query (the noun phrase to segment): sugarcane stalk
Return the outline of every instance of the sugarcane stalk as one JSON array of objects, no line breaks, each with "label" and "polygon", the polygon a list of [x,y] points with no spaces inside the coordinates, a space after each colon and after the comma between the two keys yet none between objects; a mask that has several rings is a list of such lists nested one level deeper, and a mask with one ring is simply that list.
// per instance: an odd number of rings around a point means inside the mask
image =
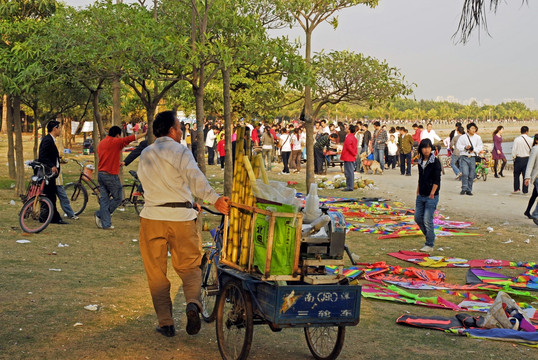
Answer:
[{"label": "sugarcane stalk", "polygon": [[244,166],[248,175],[253,194],[259,194],[259,190],[257,186],[256,180],[256,176],[254,172],[250,162],[247,157],[243,157],[243,160]]},{"label": "sugarcane stalk", "polygon": [[259,166],[260,171],[262,178],[264,184],[269,184],[268,178],[265,167],[263,163],[263,161],[262,154],[258,154],[256,157],[257,159],[257,163]]}]

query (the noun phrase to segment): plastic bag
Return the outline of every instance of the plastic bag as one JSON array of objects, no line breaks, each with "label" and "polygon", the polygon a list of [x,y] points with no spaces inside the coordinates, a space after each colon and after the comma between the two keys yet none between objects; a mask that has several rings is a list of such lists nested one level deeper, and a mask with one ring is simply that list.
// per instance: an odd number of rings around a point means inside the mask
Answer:
[{"label": "plastic bag", "polygon": [[[297,222],[296,217],[277,217],[275,221],[275,226],[273,236],[273,245],[270,275],[291,275],[293,271],[293,267],[295,247],[295,238]],[[265,270],[265,266],[267,251],[267,244],[269,229],[269,216],[258,215],[255,223],[254,234],[254,256],[253,265],[258,267],[262,274]],[[297,209],[293,206],[284,204],[282,205],[275,205],[258,203],[256,207],[275,212],[281,212],[294,213]]]},{"label": "plastic bag", "polygon": [[524,322],[530,323],[530,320],[522,310],[512,298],[504,292],[500,291],[497,296],[493,304],[484,319],[483,328],[495,328],[499,327],[507,329],[521,330],[532,331],[527,329]]}]

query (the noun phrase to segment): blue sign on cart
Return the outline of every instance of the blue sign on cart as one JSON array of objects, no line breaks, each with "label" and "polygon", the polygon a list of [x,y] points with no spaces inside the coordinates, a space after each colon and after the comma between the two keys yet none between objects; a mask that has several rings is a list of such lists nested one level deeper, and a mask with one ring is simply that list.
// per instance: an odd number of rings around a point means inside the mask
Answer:
[{"label": "blue sign on cart", "polygon": [[337,325],[354,325],[358,323],[360,311],[360,286],[342,285],[309,285],[287,286],[266,286],[258,287],[258,297],[266,315],[275,323],[282,326],[298,326],[302,324]]}]

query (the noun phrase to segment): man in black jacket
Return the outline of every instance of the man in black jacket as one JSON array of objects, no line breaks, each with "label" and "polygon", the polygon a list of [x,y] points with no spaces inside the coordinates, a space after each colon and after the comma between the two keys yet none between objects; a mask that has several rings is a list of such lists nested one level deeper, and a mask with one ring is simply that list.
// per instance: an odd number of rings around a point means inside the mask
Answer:
[{"label": "man in black jacket", "polygon": [[60,158],[58,150],[55,143],[55,138],[60,135],[60,122],[53,120],[48,122],[47,127],[48,134],[42,140],[39,149],[38,161],[45,165],[47,172],[51,171],[55,176],[49,180],[49,183],[45,185],[44,190],[46,197],[50,199],[53,205],[53,212],[52,223],[61,224],[67,224],[58,213],[56,205],[57,192],[56,183],[56,179],[60,172]]}]

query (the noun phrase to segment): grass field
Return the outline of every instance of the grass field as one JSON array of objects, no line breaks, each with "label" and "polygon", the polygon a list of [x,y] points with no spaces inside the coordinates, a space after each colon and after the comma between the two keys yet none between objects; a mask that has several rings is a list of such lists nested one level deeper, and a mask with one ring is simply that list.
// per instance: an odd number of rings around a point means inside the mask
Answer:
[{"label": "grass field", "polygon": [[[112,219],[116,229],[112,231],[101,231],[96,228],[92,214],[98,204],[91,197],[89,205],[78,221],[70,221],[71,225],[51,225],[42,233],[33,235],[23,234],[18,225],[18,212],[21,206],[10,188],[12,181],[7,178],[7,166],[3,165],[0,169],[0,238],[2,248],[0,255],[0,359],[219,359],[214,324],[203,324],[200,334],[191,338],[185,331],[184,300],[179,280],[170,266],[169,272],[175,306],[174,315],[179,333],[175,338],[165,338],[155,332],[156,321],[138,248],[138,220],[133,208],[115,212]],[[347,329],[346,340],[340,359],[537,359],[537,349],[500,342],[475,340],[434,331],[403,327],[395,324],[396,318],[403,314],[454,316],[454,312],[373,300],[363,299],[360,325]],[[510,226],[489,234],[485,230],[486,224],[502,220],[502,214],[493,214],[486,219],[475,219],[484,236],[470,238],[456,237],[445,241],[454,251],[445,255],[469,258],[501,258],[507,260],[538,260],[536,244],[532,247],[514,246],[508,249],[500,243],[508,236],[515,240],[528,237],[528,230]],[[281,333],[272,333],[266,325],[255,328],[250,359],[311,359],[301,329],[286,329]],[[380,241],[373,235],[349,233],[347,243],[363,262],[385,261],[393,265],[410,266],[387,256],[387,252],[415,248],[424,241],[418,237]],[[217,191],[222,191],[222,171],[216,166],[209,166],[207,175]],[[466,269],[446,270],[447,282],[464,283]],[[63,168],[68,181],[78,173],[77,164],[70,163]],[[419,294],[426,296],[439,295],[453,301],[460,300],[445,294],[425,291]],[[0,152],[5,160],[7,142],[3,136],[0,140]],[[322,190],[322,196],[341,196],[338,190]],[[457,208],[444,212],[454,220],[459,220]],[[286,180],[304,181],[304,169],[302,175],[286,177]],[[83,307],[92,304],[98,305],[98,311],[88,311]],[[354,197],[371,196],[366,192],[356,191]],[[20,239],[31,240],[28,244],[15,243]],[[269,177],[282,180],[274,171]],[[29,137],[25,137],[27,148],[31,149]],[[208,221],[215,225],[217,219],[208,217]],[[304,185],[298,185],[298,191],[304,191]],[[204,243],[210,236],[204,231]],[[16,200],[16,205],[9,205],[10,200]],[[128,168],[136,170],[136,163]]]}]

